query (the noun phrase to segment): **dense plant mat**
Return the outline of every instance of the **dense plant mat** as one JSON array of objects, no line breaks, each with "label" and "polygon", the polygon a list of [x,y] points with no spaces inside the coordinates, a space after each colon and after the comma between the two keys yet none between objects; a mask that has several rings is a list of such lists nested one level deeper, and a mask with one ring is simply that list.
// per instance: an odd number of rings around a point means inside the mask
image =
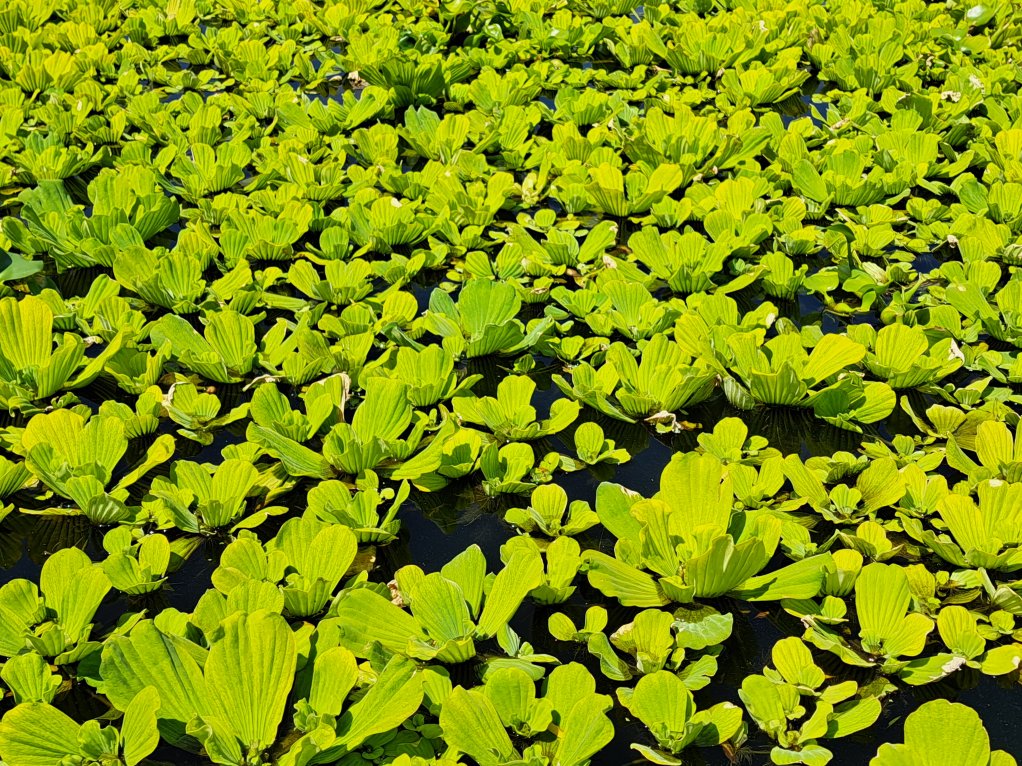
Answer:
[{"label": "dense plant mat", "polygon": [[632,0],[5,0],[0,9],[0,585],[0,761],[7,766],[114,764],[579,766],[627,762],[1010,766],[1022,746],[1016,727],[1022,624],[1022,116],[1019,6],[1008,2],[689,0],[642,7]]}]

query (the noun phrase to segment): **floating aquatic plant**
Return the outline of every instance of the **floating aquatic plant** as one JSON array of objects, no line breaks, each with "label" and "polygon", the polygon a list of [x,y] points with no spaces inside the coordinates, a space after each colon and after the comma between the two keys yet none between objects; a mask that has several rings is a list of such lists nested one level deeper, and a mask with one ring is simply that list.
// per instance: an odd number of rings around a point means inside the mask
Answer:
[{"label": "floating aquatic plant", "polygon": [[[0,561],[0,761],[11,766],[125,765],[188,759],[229,765],[564,766],[622,762],[625,744],[652,763],[677,764],[710,747],[732,760],[767,751],[775,763],[851,762],[848,735],[905,742],[881,745],[873,764],[1009,765],[973,712],[955,703],[928,702],[907,715],[904,735],[875,723],[890,698],[1001,679],[1005,701],[1022,662],[1022,497],[1022,135],[1017,77],[1020,19],[1012,4],[758,0],[754,3],[364,1],[138,0],[129,3],[7,0],[0,12]],[[761,673],[741,667],[751,629],[770,651]]]}]

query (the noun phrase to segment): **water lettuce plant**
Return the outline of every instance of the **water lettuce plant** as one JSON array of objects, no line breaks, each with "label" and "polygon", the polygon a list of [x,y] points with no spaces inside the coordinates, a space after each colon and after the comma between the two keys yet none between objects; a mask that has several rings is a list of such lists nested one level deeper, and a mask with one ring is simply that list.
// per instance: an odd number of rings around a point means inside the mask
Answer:
[{"label": "water lettuce plant", "polygon": [[101,649],[102,643],[91,640],[95,615],[111,586],[111,581],[101,567],[80,550],[69,548],[57,552],[46,561],[37,584],[25,579],[12,579],[0,588],[0,599],[4,612],[4,623],[0,639],[0,657],[13,658],[27,652],[34,652],[58,666],[77,662]]},{"label": "water lettuce plant", "polygon": [[[120,336],[104,346],[101,353],[86,355],[86,343],[80,335],[66,332],[59,341],[54,342],[54,312],[45,300],[35,296],[27,296],[21,300],[11,297],[0,300],[0,329],[9,340],[0,354],[0,405],[11,411],[33,412],[38,411],[34,403],[48,399],[62,390],[70,391],[88,385],[100,375],[107,360],[119,351],[123,340]],[[73,400],[63,397],[67,403]]]},{"label": "water lettuce plant", "polygon": [[[611,704],[609,697],[595,693],[595,681],[585,668],[573,662],[553,669],[545,681],[542,695],[537,695],[534,682],[523,670],[511,667],[489,673],[481,689],[454,688],[443,702],[439,719],[447,741],[456,751],[467,754],[481,766],[498,766],[524,761],[532,763],[584,766],[613,738],[613,726],[606,714]],[[514,733],[517,741],[535,741],[526,747],[516,746],[509,735],[508,728]]]},{"label": "water lettuce plant", "polygon": [[415,566],[404,567],[395,574],[397,592],[407,611],[370,587],[355,588],[343,594],[331,611],[345,626],[342,633],[344,644],[358,654],[365,654],[375,643],[388,652],[420,659],[435,659],[450,663],[465,662],[477,654],[476,641],[493,637],[507,625],[517,608],[529,593],[542,585],[543,563],[537,551],[516,550],[496,575],[487,575],[485,559],[477,546],[472,546],[447,563],[440,571],[427,574]]},{"label": "water lettuce plant", "polygon": [[[121,464],[130,447],[124,421],[118,417],[102,413],[89,417],[73,409],[60,409],[50,413],[35,415],[21,433],[16,449],[25,456],[25,465],[61,504],[37,509],[38,513],[58,515],[83,515],[98,524],[109,524],[134,520],[140,512],[138,506],[128,506],[129,489],[149,471],[168,460],[174,452],[174,440],[168,435],[161,435],[154,440],[141,458],[129,471]],[[113,483],[115,471],[120,475],[117,482]]]},{"label": "water lettuce plant", "polygon": [[660,492],[649,499],[639,498],[621,488],[606,491],[596,510],[602,524],[617,537],[614,557],[593,549],[584,554],[590,584],[628,606],[660,606],[674,601],[682,603],[734,593],[752,599],[810,598],[820,591],[828,556],[811,557],[757,577],[772,558],[781,538],[781,520],[767,515],[735,511],[733,480],[715,455],[690,453],[675,457],[661,475]]},{"label": "water lettuce plant", "polygon": [[159,694],[153,686],[140,691],[126,706],[120,729],[92,720],[80,725],[75,720],[46,702],[24,702],[8,712],[0,722],[0,757],[13,766],[36,764],[44,762],[121,763],[125,766],[134,766],[144,761],[156,748],[160,741],[156,716],[160,703]]},{"label": "water lettuce plant", "polygon": [[[751,675],[744,679],[739,693],[751,719],[777,743],[769,753],[774,764],[827,764],[833,755],[819,740],[846,736],[871,726],[880,715],[881,705],[877,698],[868,694],[860,696],[857,684],[853,681],[825,686],[825,673],[814,662],[810,651],[800,638],[790,637],[778,641],[772,648],[773,668],[765,668],[763,675]],[[802,697],[814,698],[815,706],[811,713],[802,702]]]}]

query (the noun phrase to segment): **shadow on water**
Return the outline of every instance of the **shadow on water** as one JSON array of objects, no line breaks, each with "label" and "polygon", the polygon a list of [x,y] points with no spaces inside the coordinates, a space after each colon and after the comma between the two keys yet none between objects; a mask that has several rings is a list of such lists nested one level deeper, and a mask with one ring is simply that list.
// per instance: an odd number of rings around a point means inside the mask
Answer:
[{"label": "shadow on water", "polygon": [[821,98],[821,94],[825,93],[828,87],[827,83],[812,77],[803,83],[798,92],[779,103],[772,105],[786,127],[796,119],[808,118],[815,127],[821,127],[825,124],[825,120],[828,103]]}]

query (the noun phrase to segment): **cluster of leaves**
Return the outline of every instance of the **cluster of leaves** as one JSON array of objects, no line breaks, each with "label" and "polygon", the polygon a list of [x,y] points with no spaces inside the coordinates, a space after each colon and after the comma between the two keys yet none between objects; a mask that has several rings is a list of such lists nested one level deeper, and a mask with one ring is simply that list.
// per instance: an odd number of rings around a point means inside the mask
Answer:
[{"label": "cluster of leaves", "polygon": [[[621,707],[636,724],[634,750],[652,763],[681,764],[686,748],[767,749],[774,764],[824,764],[840,753],[841,738],[874,726],[891,694],[972,674],[1017,685],[1022,664],[1022,348],[1022,106],[1017,68],[1022,21],[1013,3],[926,2],[535,0],[501,3],[425,0],[6,0],[0,11],[0,559],[22,528],[43,555],[39,573],[0,585],[0,761],[6,766],[132,765],[190,753],[224,765],[585,766],[613,742]],[[907,718],[904,745],[882,745],[873,764],[1010,765],[969,709],[932,701]],[[493,515],[506,538],[444,559],[405,560],[406,518],[420,512],[446,525],[459,504]],[[746,604],[771,615],[784,628],[766,667],[708,698]],[[200,548],[212,560],[190,603],[164,600]],[[62,546],[30,524],[82,531]],[[638,457],[652,437],[671,447],[669,458]],[[535,607],[541,629],[526,635],[522,619]],[[791,422],[823,437],[792,441]]]}]

